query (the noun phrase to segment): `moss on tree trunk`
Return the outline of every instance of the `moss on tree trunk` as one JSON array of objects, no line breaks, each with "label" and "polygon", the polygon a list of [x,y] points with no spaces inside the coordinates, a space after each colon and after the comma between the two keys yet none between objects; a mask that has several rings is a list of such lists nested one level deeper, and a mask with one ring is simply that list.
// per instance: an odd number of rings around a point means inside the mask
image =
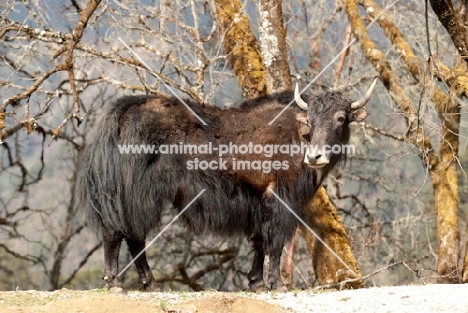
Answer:
[{"label": "moss on tree trunk", "polygon": [[217,19],[221,29],[225,36],[223,43],[229,62],[232,66],[243,92],[244,97],[249,99],[254,98],[266,93],[266,78],[262,59],[257,41],[249,26],[247,16],[242,10],[243,6],[240,1],[222,0],[215,1]]},{"label": "moss on tree trunk", "polygon": [[[336,208],[329,198],[324,187],[321,185],[313,199],[309,204],[307,212],[305,216],[305,221],[310,227],[314,229],[317,233],[332,250],[340,256],[343,260],[357,275],[357,277],[332,255],[330,251],[322,244],[302,225],[301,229],[305,240],[313,263],[313,267],[318,281],[320,285],[334,284],[348,279],[352,279],[362,277],[358,267],[357,262],[351,250],[349,239],[341,219],[337,212]],[[346,288],[363,288],[363,280],[358,280],[345,285]]]}]

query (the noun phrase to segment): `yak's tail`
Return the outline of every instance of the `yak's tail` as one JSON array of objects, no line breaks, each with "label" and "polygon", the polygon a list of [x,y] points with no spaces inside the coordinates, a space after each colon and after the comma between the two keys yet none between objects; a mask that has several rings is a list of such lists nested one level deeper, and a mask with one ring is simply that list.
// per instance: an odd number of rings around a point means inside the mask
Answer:
[{"label": "yak's tail", "polygon": [[[122,98],[106,107],[100,120],[88,135],[86,145],[81,155],[81,160],[77,174],[75,192],[75,207],[85,208],[87,226],[97,233],[103,227],[120,232],[126,236],[144,238],[148,230],[155,226],[155,216],[149,217],[150,212],[141,212],[138,206],[154,205],[154,203],[146,204],[141,202],[150,201],[148,197],[155,196],[150,186],[144,186],[151,179],[148,172],[145,178],[145,166],[143,162],[147,156],[126,155],[119,152],[119,122],[122,116],[132,107],[141,105],[148,100],[151,96],[132,96]],[[139,134],[138,129],[126,128],[126,133],[134,134],[133,139],[138,140]],[[137,190],[142,199],[132,199],[131,194]]]}]

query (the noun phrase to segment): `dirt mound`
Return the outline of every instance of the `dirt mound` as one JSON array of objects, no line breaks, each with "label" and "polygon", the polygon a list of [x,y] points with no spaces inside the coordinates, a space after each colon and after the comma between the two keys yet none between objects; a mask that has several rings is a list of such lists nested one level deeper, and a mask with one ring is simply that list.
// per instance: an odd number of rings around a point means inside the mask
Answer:
[{"label": "dirt mound", "polygon": [[36,303],[24,306],[19,302],[17,306],[9,307],[4,307],[0,306],[0,311],[7,313],[17,312],[26,313],[53,313],[58,312],[81,313],[115,312],[124,313],[131,313],[135,312],[142,313],[164,313],[164,312],[159,305],[146,303],[141,301],[108,294],[104,294],[101,296],[83,297],[74,299],[61,299],[51,300],[50,302]]},{"label": "dirt mound", "polygon": [[115,295],[107,292],[77,291],[62,290],[54,293],[35,291],[7,292],[0,293],[0,312],[5,313],[57,313],[61,312],[74,313],[95,313],[108,312],[131,313],[135,312],[142,313],[194,313],[198,312],[209,313],[227,312],[238,313],[255,313],[270,312],[274,313],[287,312],[278,307],[265,301],[248,297],[222,293],[202,296],[204,298],[187,300],[175,299],[163,299],[156,294],[147,294],[142,298],[135,298],[135,295],[129,296]]},{"label": "dirt mound", "polygon": [[286,311],[264,301],[256,299],[244,297],[225,295],[216,296],[216,295],[202,299],[185,301],[179,304],[168,306],[168,313],[183,313],[187,312],[198,313],[217,313],[221,312],[242,313],[259,313],[266,312],[277,313],[286,312]]}]

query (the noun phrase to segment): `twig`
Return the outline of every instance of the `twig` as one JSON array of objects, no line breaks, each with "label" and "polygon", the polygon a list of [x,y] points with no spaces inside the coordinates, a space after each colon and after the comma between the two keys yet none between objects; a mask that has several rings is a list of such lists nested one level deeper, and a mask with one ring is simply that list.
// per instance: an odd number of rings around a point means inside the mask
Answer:
[{"label": "twig", "polygon": [[358,125],[364,128],[372,131],[377,134],[393,139],[399,141],[405,141],[405,136],[401,135],[398,135],[390,133],[382,129],[369,124],[364,122],[359,122],[361,123],[357,123],[354,125]]},{"label": "twig", "polygon": [[102,242],[100,242],[97,244],[84,256],[82,260],[77,267],[73,272],[63,283],[59,284],[59,289],[62,288],[67,285],[73,280],[77,273],[87,262],[90,257],[102,246]]},{"label": "twig", "polygon": [[[338,62],[337,67],[335,73],[335,78],[334,87],[332,88],[336,89],[338,87],[338,83],[341,77],[341,76],[346,58],[349,54],[350,48],[348,47],[348,48],[341,56]],[[348,26],[348,27],[346,31],[346,36],[343,45],[344,47],[348,46],[350,41],[351,39],[351,26]]]}]

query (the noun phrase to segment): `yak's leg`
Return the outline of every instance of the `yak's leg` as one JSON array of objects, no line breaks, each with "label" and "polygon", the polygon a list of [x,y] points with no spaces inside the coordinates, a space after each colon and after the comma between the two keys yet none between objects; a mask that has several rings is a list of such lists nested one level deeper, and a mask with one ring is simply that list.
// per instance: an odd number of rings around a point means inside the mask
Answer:
[{"label": "yak's leg", "polygon": [[263,271],[264,257],[263,240],[260,235],[256,235],[250,240],[252,240],[255,253],[251,271],[248,274],[249,286],[252,291],[259,291],[264,288]]},{"label": "yak's leg", "polygon": [[121,244],[123,236],[118,232],[106,229],[103,225],[102,230],[104,253],[104,275],[103,279],[107,282],[107,287],[111,292],[116,293],[125,293],[123,286],[117,275],[118,275],[118,261]]},{"label": "yak's leg", "polygon": [[272,290],[287,291],[287,288],[285,287],[280,274],[280,264],[282,251],[282,247],[281,249],[274,249],[272,252],[271,250],[269,255],[270,261],[268,275],[268,285]]},{"label": "yak's leg", "polygon": [[[134,262],[136,266],[139,276],[139,281],[143,286],[141,291],[160,291],[159,286],[155,280],[147,261],[146,254],[144,251]],[[140,252],[144,250],[145,246],[145,241],[139,240],[132,240],[127,238],[128,247],[131,254],[133,258],[136,258]]]}]

